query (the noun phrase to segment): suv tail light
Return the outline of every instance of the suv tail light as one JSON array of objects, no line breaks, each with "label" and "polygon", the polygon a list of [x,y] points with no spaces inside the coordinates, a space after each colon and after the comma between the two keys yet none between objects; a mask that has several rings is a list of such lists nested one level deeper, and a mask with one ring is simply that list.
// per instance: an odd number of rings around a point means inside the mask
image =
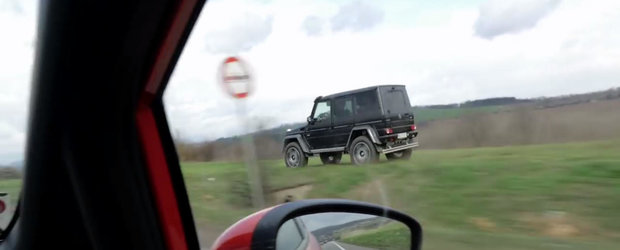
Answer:
[{"label": "suv tail light", "polygon": [[386,134],[392,134],[393,133],[393,129],[391,128],[386,128],[385,130]]},{"label": "suv tail light", "polygon": [[412,125],[411,126],[411,130],[414,131],[416,130],[416,125],[414,124]]}]

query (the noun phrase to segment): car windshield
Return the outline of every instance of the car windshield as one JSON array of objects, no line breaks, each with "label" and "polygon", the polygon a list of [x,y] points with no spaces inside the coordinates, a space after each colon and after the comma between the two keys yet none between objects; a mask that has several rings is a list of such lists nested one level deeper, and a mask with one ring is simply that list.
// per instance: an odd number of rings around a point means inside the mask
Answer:
[{"label": "car windshield", "polygon": [[[615,28],[620,24],[620,2],[573,0],[377,1],[214,1],[207,2],[169,83],[164,100],[188,189],[201,243],[206,248],[229,226],[257,209],[296,200],[315,198],[340,198],[358,200],[392,207],[419,219],[424,229],[423,249],[617,249],[620,217],[616,211],[620,206],[620,153],[620,38]],[[246,98],[237,98],[228,86],[241,83],[222,76],[231,57],[245,62],[250,80],[242,83],[252,87]],[[364,247],[386,249],[386,245],[370,245]]]},{"label": "car windshield", "polygon": [[37,4],[33,1],[0,1],[0,32],[4,35],[0,42],[0,233],[6,229],[15,212],[21,188],[26,135],[26,126],[28,114],[28,104],[30,93],[30,83],[33,66],[37,8]]},{"label": "car windshield", "polygon": [[[250,0],[213,0],[206,3],[183,50],[164,93],[164,107],[181,165],[201,248],[208,249],[228,227],[256,211],[279,204],[306,199],[331,198],[357,200],[391,207],[418,219],[423,227],[423,249],[617,249],[620,244],[620,47],[620,1],[556,0],[381,1],[359,0],[318,1]],[[32,65],[34,58],[37,2],[32,1],[0,0],[0,100],[0,230],[11,220],[20,192]],[[341,246],[336,237],[312,234],[321,231],[321,225],[291,220],[282,226],[290,236],[277,242],[283,248],[295,249],[315,239],[323,246]],[[390,244],[395,235],[361,228],[362,233],[374,236],[362,249],[398,249],[399,244]],[[335,216],[328,220],[341,226],[351,220]]]}]

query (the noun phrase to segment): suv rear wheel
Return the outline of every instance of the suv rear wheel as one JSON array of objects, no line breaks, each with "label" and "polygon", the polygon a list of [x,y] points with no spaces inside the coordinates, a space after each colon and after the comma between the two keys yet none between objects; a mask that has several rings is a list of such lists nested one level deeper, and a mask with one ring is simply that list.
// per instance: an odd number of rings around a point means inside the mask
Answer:
[{"label": "suv rear wheel", "polygon": [[339,164],[341,160],[342,154],[343,153],[340,152],[336,153],[321,153],[320,156],[321,160],[325,165],[330,164]]},{"label": "suv rear wheel", "polygon": [[374,144],[365,136],[360,136],[355,138],[351,144],[350,148],[349,153],[351,157],[351,162],[356,165],[360,165],[377,162],[379,158],[379,154],[376,149]]},{"label": "suv rear wheel", "polygon": [[404,149],[406,150],[396,151],[398,152],[388,153],[386,154],[386,158],[389,160],[407,160],[411,158],[412,153],[412,149]]},{"label": "suv rear wheel", "polygon": [[301,148],[297,142],[291,142],[286,145],[284,152],[285,152],[284,157],[285,163],[287,167],[292,168],[301,167],[306,166],[308,162],[308,158],[306,157],[301,149]]}]

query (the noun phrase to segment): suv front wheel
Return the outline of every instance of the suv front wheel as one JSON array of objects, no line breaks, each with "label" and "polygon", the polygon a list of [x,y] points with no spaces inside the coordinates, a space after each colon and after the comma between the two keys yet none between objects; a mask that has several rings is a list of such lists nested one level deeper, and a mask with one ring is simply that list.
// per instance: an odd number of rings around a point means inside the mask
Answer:
[{"label": "suv front wheel", "polygon": [[350,148],[349,153],[351,157],[351,162],[356,165],[360,165],[377,162],[379,158],[379,154],[376,149],[375,145],[365,136],[360,136],[355,138],[351,144]]},{"label": "suv front wheel", "polygon": [[412,149],[404,149],[406,150],[396,151],[398,152],[388,153],[386,154],[386,158],[389,160],[407,160],[411,158],[412,153]]},{"label": "suv front wheel", "polygon": [[340,152],[336,153],[321,153],[320,156],[322,163],[326,165],[329,164],[339,164],[341,160],[342,154],[343,153]]},{"label": "suv front wheel", "polygon": [[286,145],[284,152],[285,163],[287,167],[292,168],[301,167],[306,166],[308,162],[308,158],[306,157],[301,149],[301,148],[297,142],[291,142]]}]

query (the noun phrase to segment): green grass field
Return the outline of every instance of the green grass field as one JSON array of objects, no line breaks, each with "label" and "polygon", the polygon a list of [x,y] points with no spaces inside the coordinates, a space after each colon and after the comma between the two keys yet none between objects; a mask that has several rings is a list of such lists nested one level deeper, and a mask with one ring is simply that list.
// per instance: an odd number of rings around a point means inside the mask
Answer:
[{"label": "green grass field", "polygon": [[485,106],[481,107],[452,108],[439,109],[437,108],[428,108],[414,107],[413,111],[417,123],[431,121],[435,120],[457,118],[461,116],[469,114],[482,113],[490,113],[499,111],[503,109],[503,106]]},{"label": "green grass field", "polygon": [[4,180],[0,180],[0,192],[4,192],[8,193],[10,197],[10,201],[13,206],[15,206],[19,197],[19,192],[21,189],[21,180],[19,179],[8,179]]},{"label": "green grass field", "polygon": [[[268,169],[271,188],[277,189],[311,183],[312,188],[304,198],[344,198],[367,201],[391,206],[416,217],[424,227],[424,249],[614,249],[620,242],[620,179],[620,140],[585,143],[449,150],[424,150],[415,152],[411,161],[388,162],[383,158],[380,164],[358,167],[345,163],[340,165],[324,166],[314,157],[307,168],[286,169],[281,161],[262,162]],[[223,228],[250,213],[253,209],[240,207],[230,198],[234,183],[247,181],[244,165],[232,163],[184,163],[183,168],[198,227]]]},{"label": "green grass field", "polygon": [[[325,166],[316,158],[312,158],[308,167],[295,169],[284,168],[283,160],[260,162],[268,170],[270,189],[279,189],[307,184],[309,188],[303,198],[343,198],[367,201],[387,205],[410,214],[419,220],[424,228],[424,249],[617,249],[620,240],[620,140],[584,143],[448,150],[417,150],[410,161],[388,162],[384,158],[376,165],[357,167],[348,163],[348,155],[344,156],[345,164]],[[256,210],[243,205],[247,198],[247,173],[242,163],[202,162],[185,162],[182,166],[197,227],[212,238],[237,220]],[[0,181],[0,189],[17,193],[19,180]]]}]

